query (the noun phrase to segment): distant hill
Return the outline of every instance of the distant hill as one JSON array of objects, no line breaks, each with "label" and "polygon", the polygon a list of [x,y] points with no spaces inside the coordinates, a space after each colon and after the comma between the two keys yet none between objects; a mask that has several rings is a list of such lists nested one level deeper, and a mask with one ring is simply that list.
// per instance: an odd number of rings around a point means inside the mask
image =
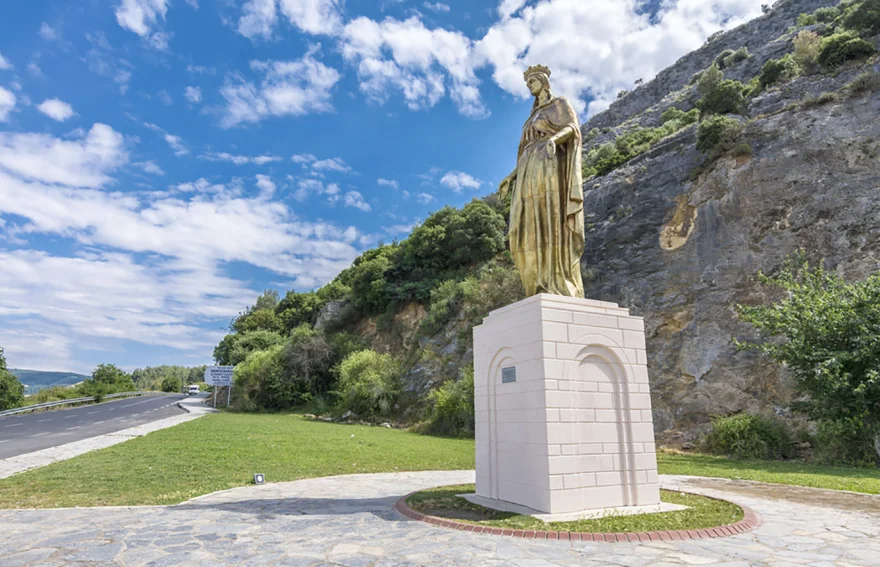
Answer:
[{"label": "distant hill", "polygon": [[27,387],[27,393],[32,393],[48,387],[62,385],[66,386],[78,383],[89,378],[89,376],[70,372],[44,371],[10,368],[9,371],[15,376]]}]

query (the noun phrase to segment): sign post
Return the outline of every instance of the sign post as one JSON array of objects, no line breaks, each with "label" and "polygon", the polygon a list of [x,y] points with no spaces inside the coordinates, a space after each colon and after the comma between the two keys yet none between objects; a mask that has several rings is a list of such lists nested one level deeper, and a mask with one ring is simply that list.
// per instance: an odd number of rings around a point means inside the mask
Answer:
[{"label": "sign post", "polygon": [[204,379],[207,384],[214,387],[214,407],[216,407],[217,388],[223,386],[227,387],[227,407],[229,407],[231,400],[231,389],[234,366],[214,366],[212,367],[206,367]]}]

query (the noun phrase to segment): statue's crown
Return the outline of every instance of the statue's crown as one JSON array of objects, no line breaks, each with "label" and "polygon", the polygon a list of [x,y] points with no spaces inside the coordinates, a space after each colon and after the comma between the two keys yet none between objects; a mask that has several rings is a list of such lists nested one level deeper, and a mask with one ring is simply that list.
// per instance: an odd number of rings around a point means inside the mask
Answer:
[{"label": "statue's crown", "polygon": [[542,74],[548,77],[552,74],[549,68],[543,65],[535,65],[529,67],[524,74],[524,79],[527,80],[531,76],[537,74]]}]

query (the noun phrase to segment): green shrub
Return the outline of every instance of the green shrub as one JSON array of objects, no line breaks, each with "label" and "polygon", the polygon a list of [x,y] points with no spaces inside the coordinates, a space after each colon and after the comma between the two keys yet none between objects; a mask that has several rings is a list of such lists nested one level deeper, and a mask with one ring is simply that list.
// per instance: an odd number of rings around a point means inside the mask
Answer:
[{"label": "green shrub", "polygon": [[805,26],[815,25],[818,22],[817,17],[813,14],[809,14],[803,13],[798,16],[796,21],[797,25],[802,27]]},{"label": "green shrub", "polygon": [[812,460],[819,464],[832,465],[873,466],[877,463],[877,454],[874,448],[874,434],[872,430],[866,427],[859,420],[840,420],[836,421],[824,420],[818,423],[813,443]]},{"label": "green shrub", "polygon": [[750,144],[746,142],[740,142],[733,148],[731,152],[734,157],[738,157],[749,156],[753,155],[754,151]]},{"label": "green shrub", "polygon": [[781,299],[769,305],[736,306],[741,318],[756,327],[763,335],[761,342],[735,340],[738,348],[758,351],[786,368],[802,398],[792,404],[792,409],[806,414],[815,420],[853,423],[875,432],[880,432],[880,307],[880,272],[860,282],[847,283],[833,272],[827,272],[820,266],[812,266],[802,252],[787,259],[777,275],[769,277],[759,272],[758,280],[761,284],[775,288]]},{"label": "green shrub", "polygon": [[242,362],[252,353],[258,351],[265,350],[273,346],[283,344],[284,338],[280,333],[266,330],[255,330],[234,336],[227,360],[227,365],[236,365]]},{"label": "green shrub", "polygon": [[853,31],[865,37],[870,37],[880,34],[880,0],[863,0],[860,2],[854,3],[845,9],[841,19],[841,23],[844,29]]},{"label": "green shrub", "polygon": [[428,399],[432,406],[427,432],[432,434],[462,437],[473,437],[475,421],[474,404],[474,375],[472,366],[462,369],[462,374],[458,380],[449,380],[429,394]]},{"label": "green shrub", "polygon": [[672,121],[677,121],[681,127],[684,127],[699,121],[699,109],[693,109],[688,112],[672,107],[663,112],[660,119],[662,126]]},{"label": "green shrub", "polygon": [[339,379],[337,387],[337,393],[339,400],[338,410],[342,412],[352,411],[358,418],[371,421],[390,417],[400,390],[401,369],[398,363],[389,354],[380,354],[371,350],[363,350],[349,355],[339,366]]},{"label": "green shrub", "polygon": [[183,387],[183,381],[179,376],[169,375],[162,380],[161,386],[161,391],[166,392],[181,392]]},{"label": "green shrub", "polygon": [[837,7],[825,7],[815,10],[813,13],[818,23],[830,23],[834,21],[840,14],[840,13]]},{"label": "green shrub", "polygon": [[822,48],[822,39],[817,33],[807,30],[803,30],[793,39],[794,51],[792,56],[797,64],[807,73],[814,73],[818,67],[818,58]]},{"label": "green shrub", "polygon": [[854,78],[847,86],[850,96],[873,92],[880,90],[880,72],[870,71],[861,74]]},{"label": "green shrub", "polygon": [[724,116],[713,116],[702,121],[697,131],[697,149],[704,153],[718,153],[727,151],[733,148],[737,142],[742,130],[742,124],[736,119]]},{"label": "green shrub", "polygon": [[[24,387],[18,379],[10,372],[4,368],[0,368],[0,411],[22,406],[24,403]],[[0,356],[2,356],[2,351],[0,351]]]},{"label": "green shrub", "polygon": [[735,51],[730,49],[727,49],[717,56],[714,63],[722,70],[729,68],[744,60],[748,59],[751,55],[747,47],[744,46]]},{"label": "green shrub", "polygon": [[703,441],[704,450],[709,453],[744,459],[777,459],[790,458],[793,449],[791,435],[788,427],[780,420],[752,414],[741,413],[733,416],[712,419],[712,429]]},{"label": "green shrub", "polygon": [[836,33],[824,39],[817,61],[825,70],[832,70],[848,62],[864,59],[876,53],[876,49],[873,45],[852,32]]},{"label": "green shrub", "polygon": [[759,81],[762,90],[779,82],[785,82],[797,77],[801,69],[791,53],[779,59],[770,60],[765,63],[759,75]]},{"label": "green shrub", "polygon": [[697,106],[703,115],[720,114],[744,114],[746,107],[745,99],[743,93],[746,86],[737,81],[724,79],[723,73],[717,66],[713,65],[704,72],[698,83],[697,88],[703,98],[697,102]]},{"label": "green shrub", "polygon": [[801,103],[801,107],[805,109],[821,106],[837,100],[839,96],[835,93],[831,92],[827,92],[815,97],[804,99]]},{"label": "green shrub", "polygon": [[285,372],[282,357],[283,346],[279,344],[266,349],[250,353],[244,361],[236,366],[233,374],[236,408],[244,410],[277,410],[291,408],[311,400],[308,390],[301,382],[295,380]]}]

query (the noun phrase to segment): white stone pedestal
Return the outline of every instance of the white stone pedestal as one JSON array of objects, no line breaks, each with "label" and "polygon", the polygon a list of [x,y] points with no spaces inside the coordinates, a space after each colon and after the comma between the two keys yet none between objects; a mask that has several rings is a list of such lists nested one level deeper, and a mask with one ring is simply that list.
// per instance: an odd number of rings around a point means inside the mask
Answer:
[{"label": "white stone pedestal", "polygon": [[611,508],[659,505],[659,490],[648,379],[643,320],[612,303],[550,295],[537,295],[493,312],[474,330],[477,496],[521,505],[548,514],[564,514]]}]

